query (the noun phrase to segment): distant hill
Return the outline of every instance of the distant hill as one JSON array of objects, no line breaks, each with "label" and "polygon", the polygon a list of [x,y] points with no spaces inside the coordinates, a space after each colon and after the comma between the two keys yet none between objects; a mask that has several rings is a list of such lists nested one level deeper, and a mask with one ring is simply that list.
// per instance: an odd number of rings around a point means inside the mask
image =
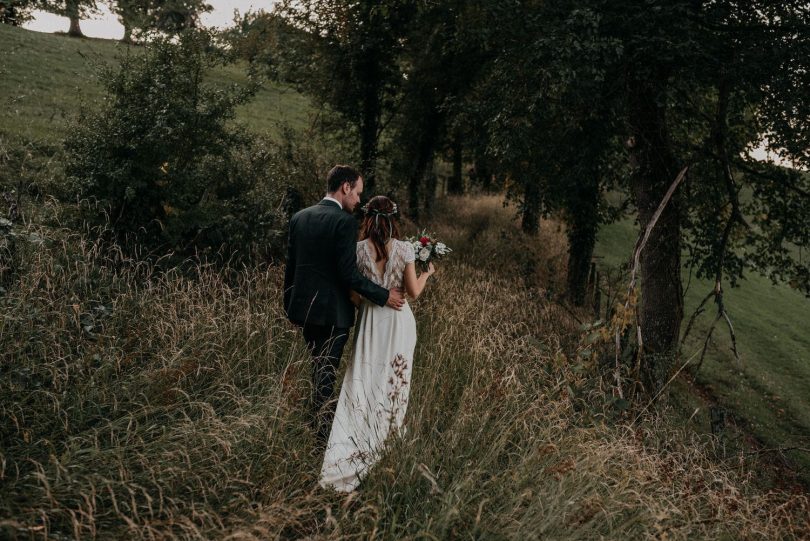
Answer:
[{"label": "distant hill", "polygon": [[[120,56],[139,52],[139,47],[129,47],[116,41],[91,38],[77,39],[58,34],[46,34],[0,24],[0,49],[3,53],[0,69],[0,93],[3,97],[4,106],[0,110],[0,133],[23,136],[26,140],[56,141],[63,135],[69,119],[77,113],[82,104],[90,107],[104,96],[97,75],[99,66],[115,64]],[[277,133],[279,121],[298,127],[306,126],[311,112],[310,102],[306,97],[286,86],[267,82],[251,102],[238,110],[238,121],[259,132]],[[226,84],[246,82],[246,74],[242,66],[229,66],[212,73],[211,82]]]}]

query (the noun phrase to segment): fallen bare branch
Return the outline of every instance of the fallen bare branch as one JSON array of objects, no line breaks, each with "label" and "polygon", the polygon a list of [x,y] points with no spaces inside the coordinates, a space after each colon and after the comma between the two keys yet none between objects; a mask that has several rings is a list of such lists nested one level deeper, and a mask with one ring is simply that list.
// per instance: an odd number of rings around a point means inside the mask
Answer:
[{"label": "fallen bare branch", "polygon": [[[625,312],[629,307],[629,303],[636,286],[637,275],[640,262],[640,255],[648,240],[653,229],[677,188],[686,176],[689,166],[685,166],[680,172],[670,186],[659,206],[645,228],[644,234],[640,236],[636,243],[634,250],[630,281],[627,292],[627,299],[624,306]],[[617,393],[620,398],[624,398],[621,386],[620,364],[621,344],[621,328],[617,328],[615,334],[615,347],[616,347],[614,376],[616,380]],[[636,309],[636,319],[638,346],[638,352],[637,363],[640,363],[640,358],[643,348],[641,326],[638,316],[638,312]]]}]

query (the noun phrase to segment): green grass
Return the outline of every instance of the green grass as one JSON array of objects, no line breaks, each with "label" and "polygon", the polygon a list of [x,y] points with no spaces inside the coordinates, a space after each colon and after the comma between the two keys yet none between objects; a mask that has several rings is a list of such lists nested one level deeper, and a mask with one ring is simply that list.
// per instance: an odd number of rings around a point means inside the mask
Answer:
[{"label": "green grass", "polygon": [[[65,35],[39,33],[6,25],[0,25],[0,48],[3,52],[3,61],[0,65],[0,93],[3,97],[4,106],[0,111],[0,132],[18,136],[27,141],[56,142],[61,138],[82,105],[91,108],[103,97],[103,90],[97,75],[101,65],[115,65],[119,57],[127,53],[128,49],[137,54],[140,48],[127,46],[111,40],[70,38]],[[283,85],[267,82],[262,87],[252,101],[238,109],[237,120],[254,131],[278,134],[279,122],[287,123],[296,128],[308,127],[311,108],[308,100],[296,91]],[[210,77],[214,84],[245,83],[247,78],[243,65],[231,65],[216,70]]]},{"label": "green grass", "polygon": [[[776,284],[756,273],[748,272],[736,288],[724,285],[724,297],[727,310],[735,328],[741,364],[737,365],[732,352],[730,336],[726,325],[721,320],[715,330],[705,359],[695,380],[710,393],[721,406],[731,411],[742,423],[742,427],[756,437],[767,448],[810,447],[810,327],[810,300],[785,284]],[[629,259],[639,229],[630,219],[603,228],[600,232],[596,252],[606,265],[619,265]],[[684,347],[684,359],[700,352],[709,327],[716,314],[716,306],[710,301],[707,309],[698,319]],[[709,281],[692,278],[685,296],[685,317],[682,332],[695,309],[714,285]],[[792,451],[785,454],[805,481],[810,481],[810,453]],[[689,280],[689,271],[684,269],[682,276],[685,287]],[[708,427],[706,415],[695,417]]]}]

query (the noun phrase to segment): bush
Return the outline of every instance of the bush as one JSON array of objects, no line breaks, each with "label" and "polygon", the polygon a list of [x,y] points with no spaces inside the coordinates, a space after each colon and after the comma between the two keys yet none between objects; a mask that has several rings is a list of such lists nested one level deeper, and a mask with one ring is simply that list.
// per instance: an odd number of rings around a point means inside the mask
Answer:
[{"label": "bush", "polygon": [[288,221],[292,214],[301,208],[320,199],[325,191],[325,174],[337,158],[327,156],[318,147],[318,143],[307,136],[288,127],[282,127],[280,140],[276,141],[269,138],[255,136],[246,144],[234,151],[234,173],[238,178],[250,179],[251,188],[231,201],[228,208],[229,213],[221,216],[216,226],[201,231],[198,242],[210,246],[221,246],[229,256],[242,255],[265,261],[280,260],[285,254]]},{"label": "bush", "polygon": [[82,206],[84,219],[111,232],[117,241],[126,240],[125,245],[184,254],[239,250],[262,235],[264,214],[250,194],[261,177],[255,174],[256,165],[251,151],[262,143],[231,122],[236,106],[248,100],[252,93],[250,88],[221,88],[203,83],[206,72],[220,62],[212,51],[210,35],[199,32],[183,34],[175,43],[167,39],[156,39],[143,54],[126,54],[117,70],[108,69],[103,73],[107,97],[97,110],[83,112],[64,144],[66,152],[65,166],[70,196],[96,203]]}]

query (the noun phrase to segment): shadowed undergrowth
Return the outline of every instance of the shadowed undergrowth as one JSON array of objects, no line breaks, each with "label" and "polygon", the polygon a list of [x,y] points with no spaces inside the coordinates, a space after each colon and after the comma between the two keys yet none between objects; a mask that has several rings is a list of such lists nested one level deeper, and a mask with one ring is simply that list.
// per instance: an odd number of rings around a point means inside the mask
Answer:
[{"label": "shadowed undergrowth", "polygon": [[746,464],[716,461],[712,441],[671,429],[661,412],[634,426],[596,422],[573,397],[595,392],[573,361],[579,330],[565,310],[549,302],[536,283],[565,243],[553,225],[542,228],[540,241],[526,242],[496,198],[451,199],[433,227],[456,251],[414,307],[419,333],[405,439],[395,440],[357,493],[345,497],[316,488],[321,458],[307,425],[310,365],[298,332],[287,324],[280,306],[282,269],[275,267],[159,273],[150,265],[126,260],[117,252],[60,231],[39,231],[48,241],[19,247],[12,260],[18,272],[5,278],[0,325],[0,535],[19,539],[119,537],[152,539],[425,538],[537,539],[542,538],[799,538],[810,534],[807,496],[757,489]]}]

